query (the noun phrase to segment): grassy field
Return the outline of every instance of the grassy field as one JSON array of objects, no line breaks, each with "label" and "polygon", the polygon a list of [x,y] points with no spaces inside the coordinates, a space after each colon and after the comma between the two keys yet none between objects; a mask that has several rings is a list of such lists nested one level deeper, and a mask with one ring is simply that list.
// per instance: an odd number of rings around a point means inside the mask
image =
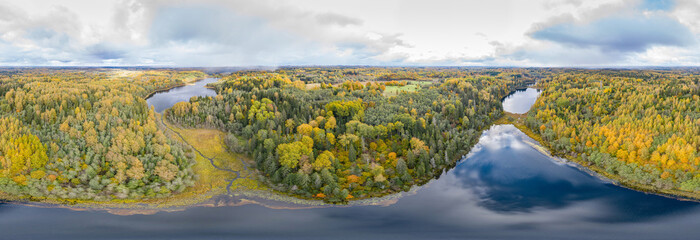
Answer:
[{"label": "grassy field", "polygon": [[247,168],[244,164],[252,164],[252,161],[243,155],[233,153],[227,150],[223,140],[225,133],[218,130],[210,129],[184,129],[169,125],[170,129],[178,133],[189,144],[205,157],[203,157],[198,154],[197,163],[194,168],[195,172],[199,177],[198,182],[193,188],[205,188],[208,186],[215,191],[220,188],[225,188],[228,183],[232,181],[231,190],[241,190],[245,189],[252,190],[263,190],[267,189],[265,185],[260,183],[254,178],[255,174],[252,168]]},{"label": "grassy field", "polygon": [[239,158],[243,156],[234,156],[234,154],[226,150],[223,140],[224,133],[220,131],[211,129],[183,129],[170,126],[173,130],[179,132],[182,137],[186,139],[184,140],[207,158],[213,158],[216,165],[226,169],[237,171],[244,170],[243,163]]},{"label": "grassy field", "polygon": [[[252,166],[253,161],[246,156],[228,151],[223,140],[225,133],[219,130],[207,129],[184,129],[168,124],[168,127],[179,134],[188,144],[201,153],[204,157],[198,155],[197,162],[194,169],[196,174],[201,177],[195,186],[190,189],[194,192],[201,192],[208,189],[209,194],[213,193],[226,194],[226,186],[230,181],[230,185],[228,194],[245,198],[248,203],[252,203],[256,202],[267,207],[276,208],[293,208],[318,206],[325,205],[322,201],[313,199],[301,199],[283,192],[275,191],[259,180],[259,175]],[[213,166],[208,158],[218,167],[227,170],[220,170]],[[265,203],[258,202],[251,199],[264,199]],[[186,192],[178,195],[188,195]]]},{"label": "grassy field", "polygon": [[387,97],[395,96],[402,92],[411,92],[415,91],[420,87],[418,86],[428,85],[432,83],[432,81],[408,81],[408,84],[404,86],[387,86],[383,94],[386,98]]},{"label": "grassy field", "polygon": [[[211,164],[210,160],[198,154],[196,155],[196,164],[192,167],[198,177],[195,186],[189,189],[199,192],[213,191],[221,194],[225,193],[228,182],[227,179],[231,179],[234,177],[233,173],[217,169]],[[174,127],[170,128],[179,133],[183,137],[185,141],[198,150],[205,156],[208,157],[215,156],[217,151],[223,150],[218,142],[220,138],[216,132],[212,131],[202,131],[190,129],[182,129]]]}]

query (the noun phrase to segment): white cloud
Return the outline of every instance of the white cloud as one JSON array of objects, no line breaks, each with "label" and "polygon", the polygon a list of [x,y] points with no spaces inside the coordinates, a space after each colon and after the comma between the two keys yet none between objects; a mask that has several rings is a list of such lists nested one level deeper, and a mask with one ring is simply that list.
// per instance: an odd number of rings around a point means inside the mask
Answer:
[{"label": "white cloud", "polygon": [[686,25],[696,34],[700,34],[700,2],[693,0],[677,0],[677,5],[670,14],[671,16],[675,16],[680,22]]},{"label": "white cloud", "polygon": [[499,65],[532,66],[582,66],[596,63],[612,65],[690,65],[698,63],[697,46],[643,46],[644,51],[627,54],[607,52],[599,48],[562,44],[546,39],[532,39],[532,34],[561,24],[585,25],[613,16],[665,16],[688,27],[696,40],[700,30],[700,4],[691,0],[679,0],[670,11],[641,9],[641,0],[554,1],[550,0],[522,1],[513,0],[473,1],[438,0],[434,1],[381,1],[359,0],[350,2],[318,0],[292,1],[157,0],[59,1],[28,0],[20,2],[0,2],[0,48],[5,50],[0,58],[0,65],[165,65],[188,66],[277,65],[337,64],[350,65]]}]

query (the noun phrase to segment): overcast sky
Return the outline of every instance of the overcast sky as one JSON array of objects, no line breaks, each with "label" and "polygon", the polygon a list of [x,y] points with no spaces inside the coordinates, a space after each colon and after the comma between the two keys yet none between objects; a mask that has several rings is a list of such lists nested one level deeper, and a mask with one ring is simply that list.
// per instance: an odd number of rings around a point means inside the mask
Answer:
[{"label": "overcast sky", "polygon": [[276,1],[255,0],[238,1],[54,0],[0,0],[0,65],[9,66],[55,65],[60,66],[264,66],[299,65],[428,65],[481,66],[674,66],[700,65],[700,0],[526,0],[500,0],[478,1],[448,0],[405,1],[377,0],[332,1],[328,0]]}]

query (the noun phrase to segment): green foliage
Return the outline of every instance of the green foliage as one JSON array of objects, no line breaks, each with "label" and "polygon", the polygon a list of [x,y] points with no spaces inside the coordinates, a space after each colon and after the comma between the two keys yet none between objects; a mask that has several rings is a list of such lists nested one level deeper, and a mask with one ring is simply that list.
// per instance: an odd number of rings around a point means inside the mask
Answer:
[{"label": "green foliage", "polygon": [[[155,91],[184,84],[205,76],[202,72],[165,70],[131,71],[123,70],[103,71],[24,69],[0,71],[0,163],[0,177],[13,181],[0,181],[0,190],[14,194],[56,198],[106,200],[114,198],[140,198],[163,197],[179,191],[192,184],[194,177],[190,168],[192,159],[179,144],[170,141],[156,125],[154,112],[148,108],[143,98]],[[196,105],[178,104],[181,117],[197,112]]]},{"label": "green foliage", "polygon": [[577,157],[609,173],[634,183],[661,189],[677,189],[694,192],[699,191],[697,176],[700,172],[700,92],[697,70],[680,69],[671,71],[637,70],[567,70],[544,78],[537,84],[545,89],[528,115],[526,124],[541,135],[543,139],[554,151],[566,156]]},{"label": "green foliage", "polygon": [[324,151],[323,153],[319,154],[319,155],[313,163],[314,170],[319,171],[331,167],[332,162],[335,158],[332,152],[328,151]]},{"label": "green foliage", "polygon": [[[239,138],[232,134],[227,134],[224,140],[225,145],[228,147],[229,151],[237,153],[241,153],[245,151],[245,142],[240,140]],[[268,145],[272,145],[275,143],[269,143],[265,145],[267,147]],[[270,139],[266,139],[266,141],[270,140],[271,141]]]},{"label": "green foliage", "polygon": [[294,169],[297,168],[298,164],[302,157],[308,157],[312,152],[311,148],[308,144],[298,141],[294,141],[296,142],[281,144],[277,146],[277,152],[279,156],[279,160],[281,165],[290,169]]},{"label": "green foliage", "polygon": [[[188,104],[197,107],[199,114],[179,114],[180,110],[174,108],[166,111],[167,119],[185,126],[198,127],[214,127],[246,140],[245,153],[255,160],[257,169],[264,173],[272,188],[305,196],[314,196],[332,202],[342,202],[355,197],[369,197],[408,189],[411,185],[425,183],[450,168],[475,144],[481,130],[501,116],[500,98],[519,87],[531,82],[532,78],[524,78],[522,69],[500,69],[501,75],[484,74],[482,70],[453,69],[367,68],[284,68],[273,72],[241,71],[225,77],[215,86],[220,96],[192,98]],[[385,77],[379,76],[412,76],[411,79],[439,79],[434,81],[411,82],[420,88],[390,96],[385,95]],[[401,83],[386,82],[391,86]]]}]

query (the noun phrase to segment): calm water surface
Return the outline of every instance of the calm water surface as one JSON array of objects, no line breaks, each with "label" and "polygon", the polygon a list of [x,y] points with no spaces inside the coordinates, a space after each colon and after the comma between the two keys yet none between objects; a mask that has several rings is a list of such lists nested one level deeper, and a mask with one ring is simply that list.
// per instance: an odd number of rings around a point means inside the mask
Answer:
[{"label": "calm water surface", "polygon": [[513,113],[522,114],[528,112],[530,108],[535,102],[540,93],[540,90],[532,88],[528,88],[524,90],[517,90],[505,98],[502,103],[504,111]]},{"label": "calm water surface", "polygon": [[189,101],[190,98],[194,96],[216,96],[216,92],[212,89],[204,88],[207,84],[216,82],[219,80],[216,78],[209,78],[198,81],[193,84],[180,87],[173,88],[169,90],[161,92],[156,93],[146,100],[149,107],[154,106],[156,112],[162,113],[166,109],[171,107],[178,102]]},{"label": "calm water surface", "polygon": [[700,206],[694,202],[687,202],[634,191],[612,185],[538,151],[532,146],[535,142],[511,125],[497,125],[484,132],[475,148],[456,167],[390,206],[361,206],[287,210],[270,209],[257,205],[212,208],[198,207],[179,212],[166,212],[148,215],[119,216],[97,211],[82,212],[56,208],[40,208],[0,203],[0,237],[10,239],[259,239],[539,239],[691,239],[700,236]]}]

